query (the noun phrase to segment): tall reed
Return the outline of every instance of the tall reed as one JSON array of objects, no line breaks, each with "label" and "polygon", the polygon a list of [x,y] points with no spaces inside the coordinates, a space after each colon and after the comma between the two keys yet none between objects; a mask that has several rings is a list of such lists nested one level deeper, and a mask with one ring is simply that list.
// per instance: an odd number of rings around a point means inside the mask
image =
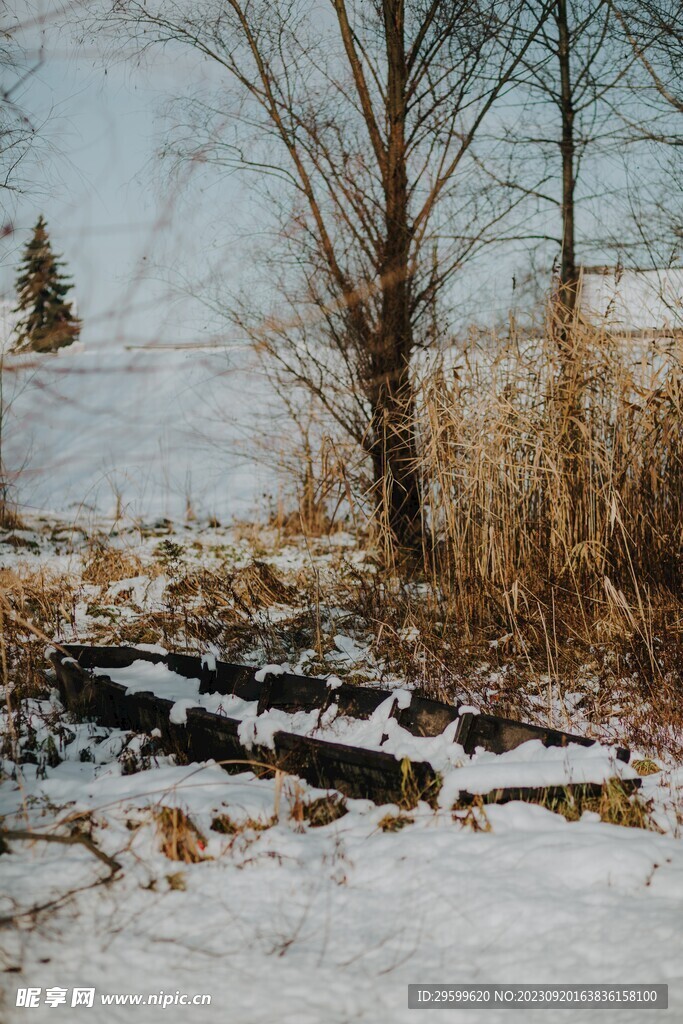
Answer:
[{"label": "tall reed", "polygon": [[679,339],[616,337],[606,330],[578,321],[573,324],[571,358],[559,355],[551,329],[473,339],[423,368],[419,399],[420,465],[424,491],[427,560],[442,592],[455,601],[464,625],[472,628],[514,613],[521,600],[547,602],[567,594],[587,621],[610,606],[610,594],[622,592],[628,605],[643,612],[650,591],[681,594],[683,557],[683,366]]}]

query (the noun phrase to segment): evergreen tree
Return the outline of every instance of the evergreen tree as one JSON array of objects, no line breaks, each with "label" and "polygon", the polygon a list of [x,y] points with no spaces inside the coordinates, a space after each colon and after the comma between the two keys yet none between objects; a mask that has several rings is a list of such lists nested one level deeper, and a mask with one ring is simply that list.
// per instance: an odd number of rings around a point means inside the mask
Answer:
[{"label": "evergreen tree", "polygon": [[44,219],[41,214],[35,227],[33,236],[26,248],[16,284],[18,299],[16,311],[24,315],[17,326],[17,341],[14,347],[16,351],[52,352],[69,345],[79,337],[82,321],[74,314],[72,302],[65,299],[72,287],[71,281],[59,271],[65,265],[53,254]]}]

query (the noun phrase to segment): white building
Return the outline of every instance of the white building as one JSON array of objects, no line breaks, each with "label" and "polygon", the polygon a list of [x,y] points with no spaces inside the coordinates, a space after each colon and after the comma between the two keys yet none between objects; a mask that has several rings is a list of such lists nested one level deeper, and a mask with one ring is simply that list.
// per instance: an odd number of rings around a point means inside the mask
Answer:
[{"label": "white building", "polygon": [[605,326],[610,333],[626,337],[660,337],[671,338],[683,332],[683,269],[624,269],[612,267],[584,267],[581,272],[580,291],[580,303],[583,314],[592,322]]}]

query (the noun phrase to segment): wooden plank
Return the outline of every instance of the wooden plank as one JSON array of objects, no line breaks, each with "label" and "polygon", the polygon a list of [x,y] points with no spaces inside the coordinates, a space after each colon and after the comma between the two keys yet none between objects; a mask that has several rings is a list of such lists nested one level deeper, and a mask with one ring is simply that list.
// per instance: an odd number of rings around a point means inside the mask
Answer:
[{"label": "wooden plank", "polygon": [[[125,693],[125,687],[106,676],[90,677],[81,667],[54,655],[52,660],[68,705],[90,713],[104,724],[146,732],[160,731],[162,744],[175,751],[182,752],[196,760],[239,761],[259,762],[300,776],[317,787],[338,789],[346,795],[412,806],[420,799],[434,799],[437,791],[437,777],[430,765],[423,762],[400,762],[387,753],[362,749],[283,732],[275,733],[273,750],[264,747],[246,748],[238,738],[239,721],[211,713],[201,708],[188,708],[186,725],[175,725],[168,719],[173,702],[146,692]],[[226,765],[227,770],[247,771],[247,765]]]},{"label": "wooden plank", "polygon": [[[427,762],[399,761],[387,752],[368,750],[281,731],[274,735],[273,749],[264,747],[246,748],[239,738],[240,721],[197,708],[188,708],[186,725],[171,724],[169,714],[174,702],[147,692],[126,693],[126,687],[105,675],[93,676],[79,664],[55,651],[51,656],[63,700],[75,713],[93,715],[104,724],[147,732],[159,729],[162,744],[168,749],[200,761],[212,759],[222,763],[228,771],[245,771],[249,761],[258,772],[258,763],[301,776],[316,787],[336,789],[348,796],[370,799],[379,803],[392,802],[409,808],[422,799],[435,803],[440,783],[437,774]],[[460,716],[458,739],[469,753],[485,742],[503,752],[530,738],[540,738],[547,745],[564,745],[572,740],[588,745],[590,741],[559,732],[490,716],[467,713]],[[499,788],[481,797],[465,793],[459,798],[458,804],[522,800],[559,799],[568,792],[587,792],[586,786],[571,785],[550,790],[514,787]],[[443,720],[453,721],[458,709],[419,698],[411,724],[415,728],[435,729]],[[279,696],[303,699],[311,693],[305,686],[298,689],[300,677],[273,677],[273,682],[279,683]],[[82,662],[99,665],[97,649],[89,649],[87,655],[82,651]],[[100,660],[112,660],[110,653],[105,653]],[[198,667],[186,662],[186,670]]]},{"label": "wooden plank", "polygon": [[[138,659],[164,664],[189,678],[200,678],[200,693],[214,692],[237,695],[243,699],[258,701],[259,714],[271,707],[287,711],[325,709],[335,702],[341,714],[364,719],[369,717],[381,703],[391,696],[391,692],[377,687],[364,687],[343,683],[335,688],[328,687],[325,679],[288,673],[267,675],[262,682],[256,679],[258,670],[251,666],[217,662],[213,670],[203,666],[200,657],[180,654],[163,655],[131,648],[86,647],[82,645],[70,645],[67,649],[85,667],[115,668],[128,666]],[[395,703],[391,715],[408,731],[417,736],[438,736],[453,720],[460,719],[456,739],[469,755],[479,746],[496,753],[503,753],[531,739],[540,739],[545,746],[563,746],[571,742],[586,746],[594,744],[595,740],[488,714],[459,714],[459,706],[432,700],[414,694],[408,707],[400,710]],[[618,747],[617,756],[627,763],[629,751]]]},{"label": "wooden plank", "polygon": [[[497,788],[483,794],[472,794],[464,791],[460,793],[454,807],[500,804],[515,801],[549,804],[560,804],[569,798],[577,800],[598,798],[603,794],[604,784],[598,783],[574,783],[563,786],[535,787],[515,787]],[[642,784],[642,779],[619,779],[619,784],[627,794],[636,793]]]},{"label": "wooden plank", "polygon": [[[570,743],[586,746],[594,746],[595,740],[540,726],[530,725],[514,720],[491,715],[467,713],[461,716],[462,722],[456,738],[467,754],[473,754],[478,746],[494,753],[503,753],[514,749],[521,744],[530,740],[538,739],[546,746],[566,746]],[[617,758],[628,763],[630,752],[623,748],[617,748]]]},{"label": "wooden plank", "polygon": [[85,668],[117,668],[128,667],[137,660],[142,660],[154,663],[159,663],[165,661],[165,656],[156,652],[144,651],[131,647],[91,646],[70,644],[64,646],[71,656]]},{"label": "wooden plank", "polygon": [[400,725],[408,731],[417,736],[439,736],[455,720],[459,718],[459,703],[453,706],[418,696],[413,695],[410,705],[404,709],[396,709],[394,716]]}]

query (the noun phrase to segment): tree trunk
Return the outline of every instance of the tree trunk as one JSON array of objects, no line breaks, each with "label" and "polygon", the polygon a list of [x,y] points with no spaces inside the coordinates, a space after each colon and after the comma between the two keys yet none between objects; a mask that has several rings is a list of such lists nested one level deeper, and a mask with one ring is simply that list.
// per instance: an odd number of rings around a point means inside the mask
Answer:
[{"label": "tree trunk", "polygon": [[[563,458],[563,472],[568,501],[567,509],[566,540],[570,551],[583,540],[586,519],[583,510],[584,498],[583,487],[582,438],[584,357],[576,318],[579,280],[575,249],[575,172],[576,150],[574,127],[573,83],[571,77],[571,46],[567,0],[557,0],[558,54],[560,73],[561,147],[562,165],[562,244],[556,329],[560,360],[559,398],[560,402],[559,442]],[[561,558],[564,563],[566,552],[562,550]]]},{"label": "tree trunk", "polygon": [[394,542],[401,548],[414,548],[419,544],[421,500],[416,458],[414,393],[410,365],[414,342],[411,307],[410,248],[411,241],[405,139],[407,67],[404,32],[404,0],[384,0],[383,6],[386,34],[388,131],[384,182],[385,204],[385,237],[380,269],[381,317],[372,356],[372,455],[378,511]]},{"label": "tree trunk", "polygon": [[578,291],[578,274],[575,251],[575,163],[574,112],[570,62],[570,41],[568,21],[567,0],[557,0],[558,54],[560,69],[561,141],[562,171],[562,247],[559,286],[560,316],[564,329],[570,323],[575,311]]}]

